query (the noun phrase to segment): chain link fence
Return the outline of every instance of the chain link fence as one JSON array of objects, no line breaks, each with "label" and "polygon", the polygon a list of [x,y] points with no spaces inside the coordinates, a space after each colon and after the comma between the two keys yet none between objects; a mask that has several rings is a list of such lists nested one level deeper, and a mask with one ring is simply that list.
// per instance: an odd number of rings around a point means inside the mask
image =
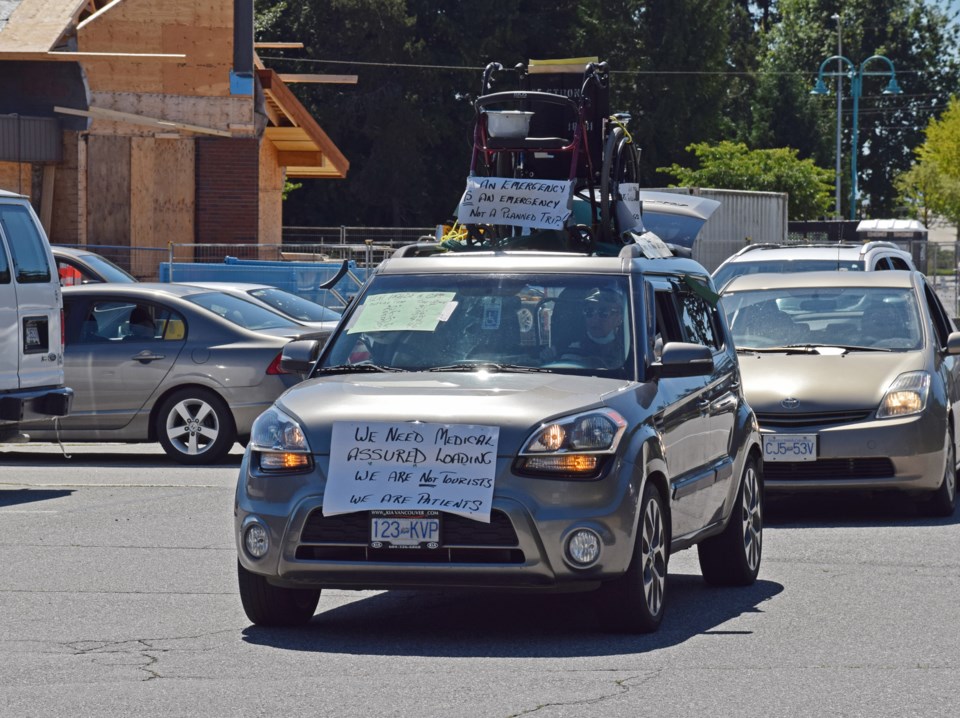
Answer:
[{"label": "chain link fence", "polygon": [[[177,266],[185,264],[223,264],[229,258],[269,262],[314,263],[336,269],[345,260],[351,262],[351,269],[344,281],[352,280],[358,287],[369,271],[403,245],[413,243],[426,236],[433,237],[434,228],[285,227],[283,233],[284,243],[275,245],[201,244],[172,244],[165,248],[133,248],[124,246],[86,245],[88,249],[104,256],[143,281],[178,281]],[[955,317],[960,317],[960,296],[958,292],[960,243],[940,243],[915,240],[901,240],[894,243],[910,253],[918,267],[927,275],[948,312]],[[251,268],[247,278],[230,281],[261,282],[263,270]],[[305,293],[307,284],[301,273],[298,293]],[[347,298],[341,290],[334,300],[334,305]],[[161,277],[161,266],[166,263],[170,268]],[[310,282],[322,281],[320,272]]]}]

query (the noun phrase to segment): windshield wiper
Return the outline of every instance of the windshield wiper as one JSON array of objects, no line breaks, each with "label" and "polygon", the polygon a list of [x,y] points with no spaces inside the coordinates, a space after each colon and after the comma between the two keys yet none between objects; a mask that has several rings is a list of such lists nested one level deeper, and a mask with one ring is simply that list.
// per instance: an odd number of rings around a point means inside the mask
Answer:
[{"label": "windshield wiper", "polygon": [[859,345],[815,344],[792,344],[790,345],[758,348],[754,347],[737,347],[737,353],[776,353],[799,354],[818,354],[820,348],[834,348],[846,351],[883,352],[891,352],[889,348],[863,346]]},{"label": "windshield wiper", "polygon": [[535,373],[551,373],[551,370],[546,368],[512,364],[506,364],[480,360],[456,363],[456,364],[434,367],[424,370],[431,372],[442,372],[475,371],[484,370],[496,372]]},{"label": "windshield wiper", "polygon": [[373,372],[382,373],[389,372],[393,373],[407,371],[406,369],[388,366],[383,366],[367,362],[369,363],[348,364],[344,364],[327,367],[318,367],[314,376],[329,373],[354,373]]}]

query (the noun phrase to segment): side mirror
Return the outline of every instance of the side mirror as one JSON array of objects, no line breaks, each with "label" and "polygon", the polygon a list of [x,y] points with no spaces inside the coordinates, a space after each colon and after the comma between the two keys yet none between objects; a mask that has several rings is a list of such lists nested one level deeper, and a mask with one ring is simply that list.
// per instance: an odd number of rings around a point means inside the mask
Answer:
[{"label": "side mirror", "polygon": [[296,339],[286,344],[282,350],[280,366],[284,371],[305,375],[310,372],[318,357],[325,340],[313,339]]},{"label": "side mirror", "polygon": [[948,337],[947,342],[947,355],[956,355],[960,354],[960,332],[951,332]]},{"label": "side mirror", "polygon": [[660,361],[651,365],[651,372],[654,378],[668,378],[702,376],[712,373],[714,369],[713,357],[710,348],[699,344],[680,342],[669,342],[664,345]]}]

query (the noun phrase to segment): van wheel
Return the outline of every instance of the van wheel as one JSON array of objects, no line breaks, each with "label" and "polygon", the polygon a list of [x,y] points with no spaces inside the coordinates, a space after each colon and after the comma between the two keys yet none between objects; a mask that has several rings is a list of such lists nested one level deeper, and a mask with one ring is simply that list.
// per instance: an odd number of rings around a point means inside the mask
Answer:
[{"label": "van wheel", "polygon": [[232,447],[236,437],[235,424],[229,408],[223,400],[213,392],[202,388],[185,388],[172,393],[160,407],[155,419],[155,431],[161,445],[167,454],[177,462],[191,465],[215,463],[223,459]]},{"label": "van wheel", "polygon": [[290,627],[303,625],[310,621],[315,613],[321,593],[321,589],[291,589],[274,586],[268,583],[266,578],[245,569],[238,561],[237,565],[239,590],[242,604],[248,619],[256,625],[275,627]]},{"label": "van wheel", "polygon": [[698,544],[699,561],[703,577],[707,583],[715,585],[743,586],[752,584],[758,575],[762,551],[763,499],[762,477],[758,461],[754,456],[750,456],[746,463],[732,514],[723,532]]},{"label": "van wheel", "polygon": [[669,548],[662,497],[657,488],[648,482],[642,495],[640,520],[636,534],[633,556],[626,572],[622,577],[606,583],[598,589],[597,602],[600,620],[608,630],[630,633],[649,633],[657,630],[662,622],[665,605],[665,594]]}]

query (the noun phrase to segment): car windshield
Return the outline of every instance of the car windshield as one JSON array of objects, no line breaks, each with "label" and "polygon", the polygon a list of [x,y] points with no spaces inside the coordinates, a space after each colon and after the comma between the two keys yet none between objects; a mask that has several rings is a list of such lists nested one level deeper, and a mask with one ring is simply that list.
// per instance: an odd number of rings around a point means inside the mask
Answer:
[{"label": "car windshield", "polygon": [[280,314],[254,303],[235,296],[220,292],[210,292],[199,294],[193,294],[185,296],[185,300],[202,307],[243,328],[251,330],[259,330],[279,328],[292,328],[304,326]]},{"label": "car windshield", "polygon": [[719,267],[712,275],[715,285],[721,289],[733,279],[739,276],[749,274],[798,272],[819,271],[864,271],[864,262],[860,260],[816,259],[805,258],[803,259],[784,259],[760,261],[733,261]]},{"label": "car windshield", "polygon": [[349,370],[360,365],[383,370],[426,371],[544,371],[623,378],[633,377],[631,348],[634,343],[627,276],[560,274],[526,274],[482,275],[432,273],[415,275],[377,275],[354,306],[318,365],[315,373]]},{"label": "car windshield", "polygon": [[923,336],[920,315],[915,295],[909,288],[867,287],[806,287],[802,288],[733,292],[723,294],[722,303],[737,349],[755,349],[790,346],[837,346],[853,348],[899,350],[914,350],[920,348]]},{"label": "car windshield", "polygon": [[113,283],[124,282],[137,282],[136,278],[109,260],[99,255],[93,254],[84,254],[79,257],[79,259],[97,273],[102,276],[104,281]]},{"label": "car windshield", "polygon": [[340,320],[340,314],[329,308],[280,289],[270,287],[249,290],[249,294],[255,298],[269,305],[279,311],[298,320],[314,322],[335,321]]}]

